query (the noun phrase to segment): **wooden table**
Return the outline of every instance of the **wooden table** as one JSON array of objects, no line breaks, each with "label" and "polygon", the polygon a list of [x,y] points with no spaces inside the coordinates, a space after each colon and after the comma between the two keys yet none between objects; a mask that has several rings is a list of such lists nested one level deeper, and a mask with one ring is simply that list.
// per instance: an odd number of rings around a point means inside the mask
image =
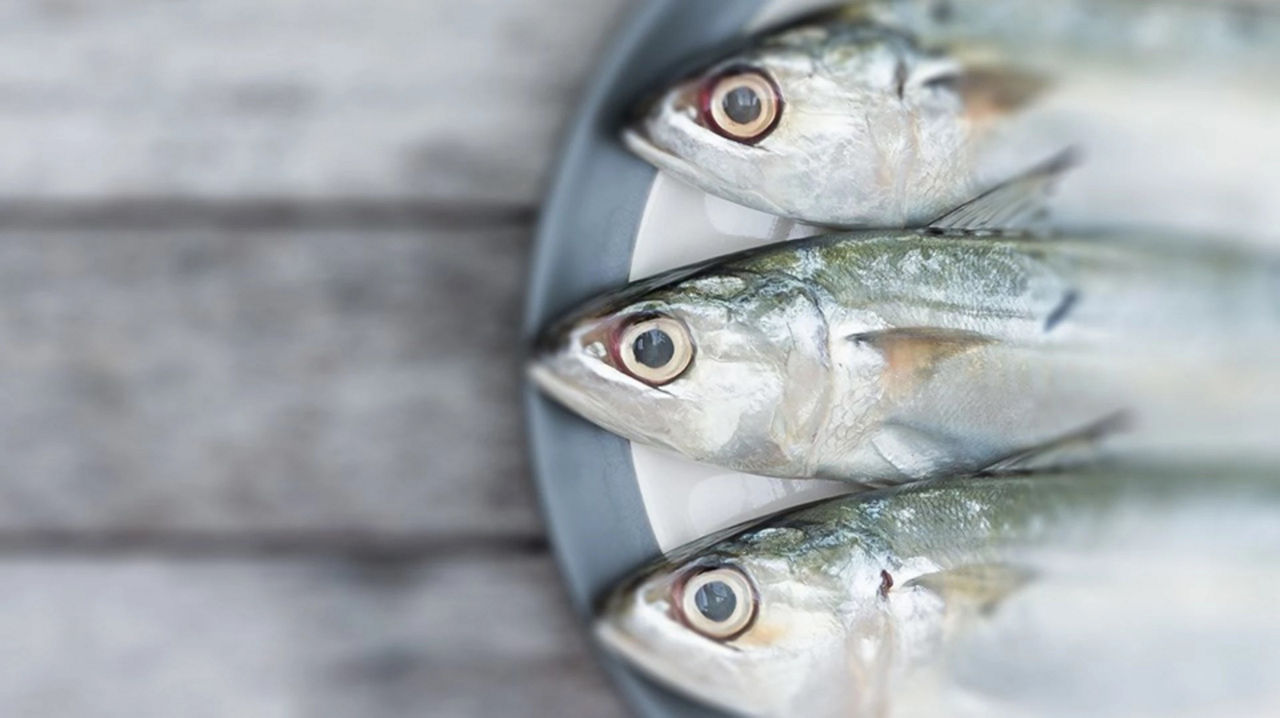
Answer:
[{"label": "wooden table", "polygon": [[223,718],[466,716],[609,716],[622,712],[591,658],[557,580],[529,480],[519,406],[520,316],[531,230],[560,134],[596,54],[621,16],[623,1],[217,0],[210,2],[17,0],[0,6],[0,586],[0,716]]}]

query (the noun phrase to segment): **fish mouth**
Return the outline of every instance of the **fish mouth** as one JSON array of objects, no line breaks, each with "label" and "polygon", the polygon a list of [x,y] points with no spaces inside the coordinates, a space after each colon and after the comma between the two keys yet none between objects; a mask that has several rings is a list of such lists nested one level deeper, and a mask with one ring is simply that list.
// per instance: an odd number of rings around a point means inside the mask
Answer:
[{"label": "fish mouth", "polygon": [[525,372],[526,377],[536,388],[553,397],[558,396],[567,389],[568,385],[551,366],[563,351],[568,342],[569,329],[565,323],[557,323],[536,334],[526,353]]},{"label": "fish mouth", "polygon": [[596,641],[610,653],[622,659],[630,666],[649,677],[696,701],[739,715],[753,715],[750,710],[707,685],[701,683],[691,674],[680,671],[675,665],[665,662],[653,652],[646,650],[643,644],[609,622],[599,619],[592,628]]},{"label": "fish mouth", "polygon": [[[791,212],[770,198],[751,188],[739,187],[731,191],[714,175],[706,171],[702,167],[671,152],[654,142],[644,122],[624,128],[621,135],[622,142],[633,154],[684,183],[707,193],[747,207],[755,207],[762,211],[786,218],[799,219]],[[751,147],[752,151],[760,151],[758,147]]]},{"label": "fish mouth", "polygon": [[537,388],[544,393],[554,396],[563,389],[563,382],[540,359],[535,357],[526,364],[526,375],[529,381]]},{"label": "fish mouth", "polygon": [[565,369],[566,358],[562,355],[549,355],[532,359],[526,366],[526,378],[545,396],[586,420],[608,431],[628,439],[637,438],[630,424],[615,415],[614,404],[604,386],[597,384],[593,386],[585,377],[583,373]]},{"label": "fish mouth", "polygon": [[555,359],[552,355],[532,358],[526,365],[526,378],[542,393],[555,401],[579,414],[590,409],[589,403],[584,400],[577,386],[566,378],[551,365]]},{"label": "fish mouth", "polygon": [[526,375],[528,379],[538,390],[559,403],[579,413],[586,407],[576,386],[549,365],[548,360],[535,358],[526,365]]},{"label": "fish mouth", "polygon": [[643,126],[633,126],[625,129],[622,134],[623,144],[633,153],[645,161],[686,181],[699,186],[705,184],[705,177],[699,167],[657,145]]}]

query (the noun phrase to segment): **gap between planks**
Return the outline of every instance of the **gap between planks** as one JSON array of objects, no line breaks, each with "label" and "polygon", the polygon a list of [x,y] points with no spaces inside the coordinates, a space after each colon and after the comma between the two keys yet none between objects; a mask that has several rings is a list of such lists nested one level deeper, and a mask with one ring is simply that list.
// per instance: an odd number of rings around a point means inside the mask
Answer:
[{"label": "gap between planks", "polygon": [[255,558],[306,559],[327,558],[375,563],[423,563],[467,557],[545,555],[549,548],[545,536],[538,534],[500,536],[489,534],[431,534],[390,536],[367,532],[321,531],[228,533],[172,530],[140,530],[90,531],[37,529],[0,531],[0,560],[17,557],[123,558],[141,556],[189,560],[221,560],[231,558]]},{"label": "gap between planks", "polygon": [[263,197],[227,199],[142,197],[82,200],[0,199],[0,230],[75,231],[162,230],[205,228],[233,231],[255,231],[325,229],[399,230],[429,227],[435,229],[478,229],[529,226],[537,219],[536,207],[516,204],[361,198],[326,198],[311,200]]}]

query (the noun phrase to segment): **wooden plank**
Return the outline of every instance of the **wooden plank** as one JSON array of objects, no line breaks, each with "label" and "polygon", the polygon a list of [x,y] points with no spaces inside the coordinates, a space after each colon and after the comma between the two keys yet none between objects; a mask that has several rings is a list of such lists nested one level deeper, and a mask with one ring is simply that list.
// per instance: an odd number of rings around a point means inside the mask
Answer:
[{"label": "wooden plank", "polygon": [[391,197],[531,205],[538,197],[561,128],[598,51],[617,20],[625,0],[474,0],[466,3],[416,0],[226,0],[198,5],[151,0],[99,4],[16,0],[0,5],[0,198],[80,199],[114,196],[345,198]]},{"label": "wooden plank", "polygon": [[98,233],[27,230],[0,232],[0,486],[0,533],[43,532],[352,533],[378,539],[537,540],[542,536],[527,471],[518,401],[522,347],[519,322],[527,254],[527,229],[516,228],[265,231],[173,230]]},{"label": "wooden plank", "polygon": [[369,565],[311,559],[172,561],[161,558],[123,557],[105,561],[0,559],[0,589],[6,610],[0,612],[0,640],[6,656],[0,676],[0,715],[91,717],[183,716],[187,718],[322,716],[329,718],[402,718],[406,716],[617,716],[623,713],[593,664],[576,621],[570,617],[545,554],[511,557],[468,557],[421,563]]}]

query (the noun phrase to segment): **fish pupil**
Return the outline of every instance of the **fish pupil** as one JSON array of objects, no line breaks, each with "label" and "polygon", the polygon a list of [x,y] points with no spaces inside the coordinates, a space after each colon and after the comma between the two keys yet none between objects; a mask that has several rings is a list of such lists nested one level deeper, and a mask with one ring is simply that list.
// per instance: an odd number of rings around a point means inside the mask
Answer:
[{"label": "fish pupil", "polygon": [[744,86],[735,89],[725,95],[723,102],[723,108],[727,116],[735,122],[741,124],[747,124],[753,122],[759,118],[763,111],[761,99],[758,93],[752,89]]},{"label": "fish pupil", "polygon": [[721,581],[711,581],[699,588],[695,594],[695,604],[699,612],[707,619],[718,623],[726,621],[733,615],[736,608],[737,599],[732,589],[725,583]]},{"label": "fish pupil", "polygon": [[673,341],[667,333],[657,329],[651,329],[639,335],[633,342],[633,352],[637,361],[651,368],[660,368],[666,366],[674,356],[675,348]]}]

